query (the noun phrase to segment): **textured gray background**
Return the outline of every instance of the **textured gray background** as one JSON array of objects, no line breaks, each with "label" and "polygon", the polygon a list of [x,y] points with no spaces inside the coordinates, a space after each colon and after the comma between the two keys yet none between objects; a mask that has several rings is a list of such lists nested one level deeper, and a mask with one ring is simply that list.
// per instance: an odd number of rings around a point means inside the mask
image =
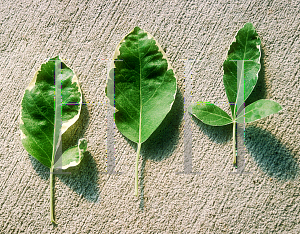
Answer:
[{"label": "textured gray background", "polygon": [[[6,1],[0,0],[0,95],[1,101],[0,126],[0,233],[300,233],[299,140],[300,127],[299,108],[299,17],[299,0],[241,1],[100,1],[26,0]],[[98,59],[110,59],[116,46],[134,26],[139,26],[152,34],[166,51],[177,75],[179,92],[173,109],[166,120],[143,147],[143,157],[140,161],[141,197],[134,197],[134,166],[136,145],[126,140],[116,129],[115,133],[116,171],[122,171],[123,175],[105,175],[106,165],[106,99],[104,90],[106,79],[106,62]],[[72,129],[76,136],[84,135],[89,142],[88,153],[79,168],[71,170],[71,176],[61,175],[56,177],[56,218],[59,226],[52,226],[49,217],[49,171],[29,155],[21,145],[19,123],[20,105],[24,91],[38,68],[47,58],[60,55],[78,76],[86,101],[103,103],[85,107],[77,129]],[[280,113],[248,125],[246,131],[247,164],[246,171],[252,171],[252,175],[228,175],[232,170],[231,127],[209,127],[196,120],[192,119],[193,149],[193,166],[195,171],[200,171],[201,175],[176,175],[175,172],[183,170],[183,155],[184,63],[178,59],[199,59],[192,69],[192,101],[227,102],[222,79],[222,65],[235,34],[247,22],[253,22],[262,41],[262,69],[257,90],[253,98],[268,98],[279,102],[284,108]],[[230,110],[225,104],[223,109]]]}]

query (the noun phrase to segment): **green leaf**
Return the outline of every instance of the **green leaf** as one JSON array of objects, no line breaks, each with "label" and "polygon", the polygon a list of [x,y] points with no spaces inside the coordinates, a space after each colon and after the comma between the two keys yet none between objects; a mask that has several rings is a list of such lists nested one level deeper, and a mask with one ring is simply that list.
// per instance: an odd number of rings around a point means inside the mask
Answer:
[{"label": "green leaf", "polygon": [[235,118],[235,107],[237,106],[232,104],[237,103],[237,62],[232,60],[253,60],[251,61],[244,61],[244,101],[248,98],[257,83],[258,75],[261,66],[260,63],[260,55],[261,57],[260,46],[261,42],[256,31],[254,27],[251,23],[246,23],[243,28],[239,30],[236,36],[234,41],[231,45],[228,54],[227,58],[223,64],[224,73],[223,80],[228,100],[232,105],[230,105],[233,117]]},{"label": "green leaf", "polygon": [[64,169],[68,169],[66,168],[77,166],[81,161],[87,148],[87,141],[84,139],[79,139],[78,144],[78,145],[71,147],[65,151],[62,155],[62,162],[57,162],[54,164],[54,168]]},{"label": "green leaf", "polygon": [[53,186],[54,182],[53,178],[54,172],[54,168],[66,168],[77,165],[81,161],[83,154],[86,149],[86,140],[80,140],[79,145],[69,149],[61,156],[67,158],[62,158],[58,160],[57,164],[62,163],[62,167],[58,165],[54,166],[55,155],[60,144],[61,140],[61,135],[72,125],[78,120],[80,114],[82,102],[82,95],[77,78],[73,71],[62,62],[58,56],[43,64],[36,73],[32,81],[26,89],[22,100],[21,107],[20,127],[22,143],[27,152],[29,153],[44,165],[50,168],[50,214],[51,222],[55,223],[54,214],[54,203]]},{"label": "green leaf", "polygon": [[[118,129],[122,134],[132,141],[138,143],[138,155],[142,143],[148,139],[161,123],[170,110],[174,102],[177,89],[176,80],[173,70],[162,48],[151,35],[138,27],[135,27],[126,37],[122,39],[115,51],[113,58],[115,60],[123,60],[112,63],[112,68],[110,72],[110,77],[107,84],[106,93],[111,105],[115,104],[116,111],[115,116],[115,122]],[[114,95],[111,90],[115,91]]]},{"label": "green leaf", "polygon": [[[114,85],[115,89],[115,95],[114,99],[116,108],[115,119],[116,125],[121,133],[131,140],[137,143],[141,143],[147,140],[150,136],[161,123],[171,108],[174,101],[177,88],[174,73],[170,64],[167,60],[165,53],[152,36],[138,27],[131,31],[120,43],[117,47],[113,59],[121,60],[113,63],[115,66],[107,85],[113,85],[113,74],[115,81]],[[113,97],[108,96],[111,102]]]},{"label": "green leaf", "polygon": [[[21,116],[20,124],[22,144],[28,153],[30,154],[43,164],[50,168],[53,162],[53,141],[54,133],[55,111],[54,96],[55,98],[55,87],[54,80],[55,60],[59,60],[59,57],[55,57],[44,64],[41,67],[36,73],[32,81],[26,89],[21,105]],[[78,80],[74,72],[63,63],[61,63],[61,70],[62,84],[61,88],[62,100],[62,123],[61,132],[62,134],[72,125],[76,122],[79,117],[81,109],[82,95],[78,82]],[[64,105],[67,103],[80,103],[77,105]]]},{"label": "green leaf", "polygon": [[245,107],[245,120],[244,117],[244,113],[241,113],[237,118],[237,122],[240,123],[244,123],[244,119],[246,124],[263,118],[276,113],[283,109],[282,108],[277,102],[270,100],[261,99]]},{"label": "green leaf", "polygon": [[254,26],[250,23],[246,23],[243,28],[238,31],[234,41],[231,45],[226,59],[223,64],[224,73],[223,78],[225,89],[230,106],[232,115],[232,119],[222,110],[214,105],[205,103],[205,105],[191,105],[188,110],[199,119],[205,123],[211,125],[219,126],[233,123],[233,143],[232,147],[233,155],[233,163],[236,167],[236,123],[249,123],[267,116],[276,113],[282,109],[278,103],[270,100],[259,100],[245,108],[245,118],[244,116],[244,112],[239,113],[241,110],[245,101],[251,94],[257,82],[259,71],[261,67],[260,62],[260,58],[261,54],[260,47],[261,42],[255,30]]},{"label": "green leaf", "polygon": [[195,104],[193,104],[189,106],[188,111],[204,123],[213,126],[220,126],[227,125],[232,123],[232,119],[231,118],[227,113],[217,106],[211,103],[207,102],[198,102]]}]

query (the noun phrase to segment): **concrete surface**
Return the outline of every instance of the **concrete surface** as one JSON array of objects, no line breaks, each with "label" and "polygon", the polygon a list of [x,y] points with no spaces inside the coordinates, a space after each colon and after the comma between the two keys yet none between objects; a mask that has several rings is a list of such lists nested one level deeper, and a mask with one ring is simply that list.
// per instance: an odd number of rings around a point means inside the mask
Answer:
[{"label": "concrete surface", "polygon": [[[300,0],[238,1],[163,1],[159,0],[139,1],[91,1],[23,0],[9,1],[0,0],[0,95],[1,99],[0,128],[0,233],[300,233],[299,140],[300,127],[299,106],[299,44]],[[115,135],[116,170],[124,173],[120,175],[105,175],[106,165],[106,99],[104,90],[106,79],[106,62],[102,60],[111,58],[117,44],[135,26],[139,26],[152,34],[166,51],[177,75],[179,92],[173,109],[162,126],[142,148],[144,160],[140,159],[140,198],[134,197],[134,166],[136,145],[128,141],[116,130]],[[99,102],[103,104],[85,106],[79,128],[72,131],[78,136],[84,135],[89,142],[88,153],[79,168],[71,170],[72,174],[56,176],[55,197],[57,226],[51,225],[49,215],[49,171],[28,154],[21,145],[19,126],[20,103],[25,89],[39,66],[49,58],[59,54],[77,74],[86,102]],[[202,173],[197,175],[174,174],[183,170],[183,156],[184,64],[180,59],[198,59],[192,69],[192,101],[227,102],[222,79],[222,65],[235,34],[247,22],[253,22],[262,41],[263,65],[258,88],[253,98],[268,98],[279,102],[284,108],[280,113],[248,125],[246,131],[246,170],[253,173],[249,175],[228,175],[233,170],[231,151],[231,127],[209,127],[196,120],[192,119],[193,149],[193,170]],[[223,106],[228,112],[230,107]]]}]

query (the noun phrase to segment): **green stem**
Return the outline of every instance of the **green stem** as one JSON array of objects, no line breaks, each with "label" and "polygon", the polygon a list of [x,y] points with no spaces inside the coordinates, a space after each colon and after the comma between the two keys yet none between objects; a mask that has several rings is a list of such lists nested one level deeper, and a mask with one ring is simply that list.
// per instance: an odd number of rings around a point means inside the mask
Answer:
[{"label": "green stem", "polygon": [[233,149],[232,147],[233,151],[233,166],[236,166],[236,122],[234,119],[233,124]]},{"label": "green stem", "polygon": [[54,195],[53,191],[54,179],[53,168],[55,167],[51,166],[50,171],[50,214],[51,222],[55,224],[56,224],[54,217]]},{"label": "green stem", "polygon": [[136,159],[135,174],[135,196],[138,196],[138,166],[140,151],[141,147],[141,143],[138,143],[138,146]]}]

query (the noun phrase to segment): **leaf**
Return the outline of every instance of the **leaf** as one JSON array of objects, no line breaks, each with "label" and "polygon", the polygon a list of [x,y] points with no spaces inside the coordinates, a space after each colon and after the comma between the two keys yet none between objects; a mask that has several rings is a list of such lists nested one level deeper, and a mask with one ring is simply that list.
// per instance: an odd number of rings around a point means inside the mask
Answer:
[{"label": "leaf", "polygon": [[[177,88],[174,73],[170,64],[167,60],[165,53],[152,36],[138,27],[135,27],[133,31],[128,34],[120,43],[116,49],[113,59],[123,60],[114,63],[115,95],[115,106],[117,110],[115,114],[116,125],[121,133],[131,140],[137,143],[141,143],[147,140],[150,136],[160,124],[170,110],[174,101]],[[112,84],[113,76],[112,72],[111,75],[108,85]]]},{"label": "leaf", "polygon": [[81,161],[87,148],[87,141],[84,139],[79,139],[78,144],[78,145],[71,147],[65,151],[62,155],[62,162],[58,162],[54,164],[54,168],[61,169],[68,169],[66,168],[77,166]]},{"label": "leaf", "polygon": [[204,123],[213,126],[220,126],[227,125],[232,123],[232,119],[231,118],[227,113],[217,106],[211,103],[207,102],[197,102],[197,104],[193,104],[188,107],[188,111]]},{"label": "leaf", "polygon": [[[245,107],[245,123],[249,123],[263,118],[276,113],[283,109],[282,108],[277,102],[270,100],[261,99]],[[242,113],[238,116],[237,121],[239,123],[244,123],[244,113]]]},{"label": "leaf", "polygon": [[[106,93],[111,105],[114,103],[116,109],[115,118],[115,122],[117,127],[122,134],[132,141],[138,143],[138,155],[142,143],[147,140],[161,123],[170,110],[174,102],[177,89],[176,80],[173,70],[162,48],[151,35],[138,27],[135,27],[126,37],[121,40],[114,53],[113,59],[122,61],[112,62],[110,77],[107,84]],[[115,91],[114,96],[110,89]]]},{"label": "leaf", "polygon": [[[258,75],[261,66],[260,63],[260,55],[261,57],[260,46],[261,42],[252,23],[246,23],[243,28],[239,30],[236,36],[234,41],[231,45],[228,54],[227,58],[223,64],[224,73],[223,80],[228,100],[232,104],[237,102],[237,76],[238,78],[237,69],[237,62],[232,60],[253,60],[251,61],[244,61],[244,101],[248,98],[257,83]],[[230,105],[233,117],[235,118],[234,114],[235,112],[236,105]]]},{"label": "leaf", "polygon": [[51,222],[55,223],[54,214],[53,176],[54,174],[54,168],[60,168],[65,169],[71,166],[77,165],[81,160],[86,149],[86,141],[82,139],[79,142],[79,146],[72,147],[63,153],[62,158],[58,155],[60,158],[54,167],[54,163],[56,153],[61,141],[61,135],[72,125],[78,120],[80,114],[82,101],[82,95],[77,78],[73,71],[62,62],[58,56],[41,65],[41,67],[36,73],[32,81],[26,89],[22,100],[21,107],[20,127],[22,143],[27,152],[29,153],[44,165],[50,168],[50,214]]},{"label": "leaf", "polygon": [[[22,143],[27,152],[34,157],[44,165],[50,168],[52,163],[54,128],[55,117],[54,94],[55,90],[54,81],[54,75],[55,61],[60,57],[56,57],[41,66],[41,67],[36,73],[32,81],[26,89],[21,105],[21,117],[20,126]],[[63,103],[79,103],[79,105],[62,105],[62,125],[61,130],[62,134],[72,125],[76,122],[79,117],[81,109],[82,95],[78,82],[78,80],[74,72],[63,63],[61,63],[62,85],[61,91]]]},{"label": "leaf", "polygon": [[250,96],[257,82],[259,70],[260,70],[260,58],[261,54],[260,47],[260,40],[255,30],[254,26],[250,23],[246,23],[243,28],[238,31],[234,41],[231,45],[226,59],[223,64],[224,73],[223,77],[223,81],[228,100],[231,108],[232,118],[227,115],[227,113],[212,104],[192,105],[189,107],[189,111],[203,122],[210,125],[219,126],[233,123],[233,143],[232,147],[233,155],[233,163],[236,167],[236,123],[249,123],[280,111],[283,108],[277,103],[270,100],[259,100],[246,107],[244,111],[241,111],[246,99]]}]

